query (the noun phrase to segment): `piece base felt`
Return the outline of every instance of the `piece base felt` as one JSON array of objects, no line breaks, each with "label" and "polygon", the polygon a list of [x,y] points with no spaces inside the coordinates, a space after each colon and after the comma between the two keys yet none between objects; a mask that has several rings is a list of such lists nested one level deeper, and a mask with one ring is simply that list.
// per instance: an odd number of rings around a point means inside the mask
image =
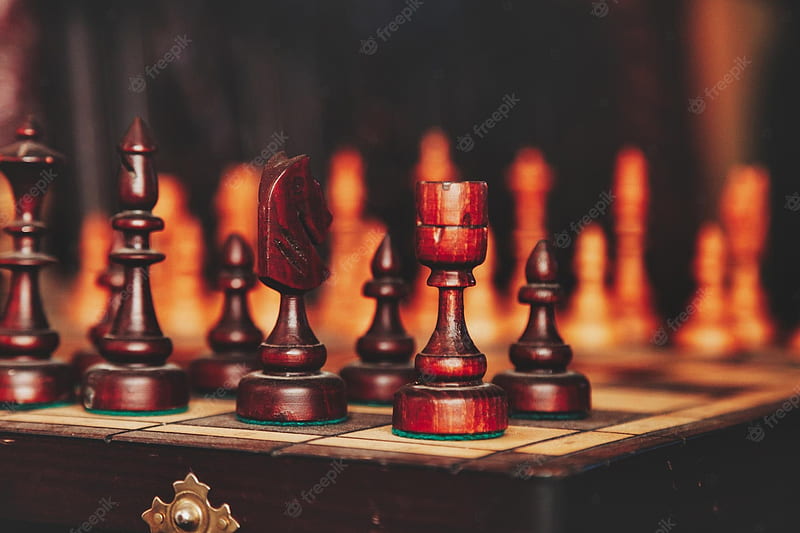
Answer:
[{"label": "piece base felt", "polygon": [[244,423],[257,425],[274,426],[292,427],[301,426],[314,426],[336,424],[341,423],[347,420],[347,416],[337,419],[317,421],[296,422],[276,421],[267,421],[250,419],[237,415],[237,419]]},{"label": "piece base felt", "polygon": [[505,430],[491,432],[470,434],[438,434],[409,432],[393,428],[392,433],[397,436],[402,437],[415,439],[428,440],[453,441],[486,440],[500,437],[504,434]]}]

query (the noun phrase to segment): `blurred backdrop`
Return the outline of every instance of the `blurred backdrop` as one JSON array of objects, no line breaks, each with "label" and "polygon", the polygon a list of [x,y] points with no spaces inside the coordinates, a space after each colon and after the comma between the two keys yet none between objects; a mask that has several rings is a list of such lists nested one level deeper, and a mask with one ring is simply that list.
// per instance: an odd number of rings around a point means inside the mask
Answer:
[{"label": "blurred backdrop", "polygon": [[[33,111],[45,126],[46,142],[69,157],[69,168],[53,183],[45,218],[51,230],[46,246],[61,262],[50,274],[72,280],[91,267],[81,244],[105,229],[105,217],[115,211],[116,144],[133,116],[147,119],[159,144],[158,169],[180,189],[170,199],[187,202],[185,215],[170,217],[182,209],[171,204],[162,214],[174,239],[197,237],[202,247],[172,261],[194,262],[208,285],[214,273],[226,174],[238,163],[261,163],[278,150],[310,154],[316,178],[327,184],[337,163],[363,175],[365,187],[344,185],[336,204],[345,209],[350,199],[360,216],[390,228],[402,250],[405,276],[413,280],[418,269],[413,254],[413,179],[483,179],[490,183],[490,215],[494,239],[491,281],[497,293],[514,292],[514,231],[520,216],[513,208],[521,200],[509,177],[522,152],[548,173],[544,227],[552,237],[571,237],[557,248],[568,292],[574,287],[575,225],[611,190],[619,150],[630,146],[641,151],[649,167],[649,196],[644,255],[656,309],[661,316],[675,316],[684,309],[696,284],[691,264],[701,224],[720,220],[720,202],[731,167],[746,164],[760,165],[769,175],[762,278],[770,311],[786,336],[798,319],[800,304],[800,176],[795,129],[800,120],[798,76],[800,4],[791,0],[601,1],[568,0],[246,1],[90,1],[0,0],[0,142],[11,142],[16,124]],[[614,263],[615,237],[612,209],[591,218],[606,230],[610,265]],[[236,190],[244,176],[234,174],[228,186]],[[102,222],[87,225],[89,215]]]}]

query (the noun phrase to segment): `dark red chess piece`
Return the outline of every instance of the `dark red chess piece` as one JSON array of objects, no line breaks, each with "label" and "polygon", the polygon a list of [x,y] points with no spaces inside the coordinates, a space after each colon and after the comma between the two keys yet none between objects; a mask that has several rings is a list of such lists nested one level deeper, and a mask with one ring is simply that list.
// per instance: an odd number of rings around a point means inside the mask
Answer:
[{"label": "dark red chess piece", "polygon": [[97,276],[96,284],[108,291],[108,298],[104,312],[99,321],[90,327],[87,333],[88,338],[95,350],[79,350],[73,357],[72,364],[77,370],[80,377],[90,366],[102,362],[103,358],[99,353],[99,345],[100,341],[110,329],[117,311],[120,306],[122,292],[125,286],[125,278],[122,266],[112,261],[110,255],[113,250],[124,247],[124,241],[120,232],[113,232],[114,236],[109,251],[109,258],[106,269]]},{"label": "dark red chess piece", "polygon": [[367,403],[391,404],[397,390],[404,385],[417,379],[417,372],[410,363],[414,348],[414,339],[407,334],[400,319],[399,301],[408,294],[408,286],[400,276],[399,258],[392,246],[390,236],[386,235],[375,254],[371,264],[373,279],[365,283],[363,289],[364,296],[376,299],[376,311],[372,324],[366,334],[357,340],[356,350],[361,360],[342,369],[341,374],[347,386],[348,397],[351,401]]},{"label": "dark red chess piece", "polygon": [[125,282],[118,311],[109,330],[98,343],[101,354],[107,362],[92,366],[84,373],[82,388],[84,406],[90,410],[116,412],[128,414],[150,414],[182,410],[187,407],[189,398],[188,378],[184,371],[166,361],[172,351],[172,342],[161,332],[153,305],[149,281],[149,265],[165,260],[165,255],[150,249],[150,232],[163,230],[164,221],[150,213],[158,198],[158,181],[152,158],[156,148],[145,123],[136,117],[118,148],[120,153],[119,194],[123,210],[112,218],[112,227],[124,235],[124,246],[113,251],[110,256],[113,261],[123,266]]},{"label": "dark red chess piece", "polygon": [[46,230],[40,219],[44,195],[61,168],[63,157],[37,141],[42,134],[38,125],[30,119],[16,130],[17,142],[0,149],[0,170],[10,182],[15,200],[15,218],[4,230],[13,237],[14,251],[0,255],[0,267],[11,271],[7,300],[0,319],[0,402],[7,408],[20,405],[48,404],[71,399],[75,376],[71,366],[49,359],[59,344],[59,334],[50,327],[42,305],[38,280],[40,269],[56,260],[40,251],[41,238]]},{"label": "dark red chess piece", "polygon": [[478,351],[468,333],[464,316],[464,288],[476,285],[472,269],[485,261],[488,234],[487,187],[486,182],[418,182],[416,192],[417,217],[416,248],[418,260],[432,270],[426,284],[439,288],[439,309],[436,327],[428,343],[416,357],[415,364],[421,376],[416,383],[402,387],[395,396],[393,416],[393,432],[400,436],[434,439],[478,439],[501,436],[508,424],[508,403],[504,391],[495,385],[481,382],[488,366],[485,355]]},{"label": "dark red chess piece", "polygon": [[240,381],[237,397],[237,415],[246,421],[257,423],[294,425],[333,423],[343,420],[347,414],[345,382],[338,375],[320,371],[327,358],[327,349],[316,337],[308,324],[304,296],[306,292],[319,286],[329,274],[315,247],[323,242],[328,233],[332,218],[326,206],[320,185],[310,174],[308,156],[302,155],[289,159],[280,152],[268,162],[263,171],[259,190],[257,274],[261,282],[280,293],[281,297],[279,313],[274,329],[259,348],[264,370],[249,374]]},{"label": "dark red chess piece", "polygon": [[520,288],[518,300],[531,306],[530,320],[519,341],[510,346],[510,358],[516,369],[498,374],[492,381],[507,391],[512,415],[543,419],[552,418],[581,418],[586,416],[590,409],[590,383],[584,375],[566,369],[573,357],[571,347],[564,343],[556,328],[554,307],[560,297],[560,285],[557,280],[557,264],[547,241],[543,240],[536,245],[526,264],[527,284]]},{"label": "dark red chess piece", "polygon": [[253,271],[254,259],[252,249],[240,234],[230,234],[224,243],[221,273],[218,278],[218,288],[224,292],[224,301],[221,315],[215,326],[209,331],[208,342],[214,353],[209,357],[204,357],[192,361],[189,371],[191,384],[196,391],[208,393],[212,392],[224,394],[234,392],[243,376],[260,368],[259,359],[256,349],[263,338],[263,333],[252,321],[248,307],[247,294],[255,285],[256,277]]}]

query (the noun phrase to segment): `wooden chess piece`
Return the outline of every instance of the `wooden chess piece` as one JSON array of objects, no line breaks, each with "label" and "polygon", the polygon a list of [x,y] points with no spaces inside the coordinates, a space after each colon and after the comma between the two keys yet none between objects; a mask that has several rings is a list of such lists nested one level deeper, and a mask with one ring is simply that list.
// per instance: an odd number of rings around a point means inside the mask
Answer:
[{"label": "wooden chess piece", "polygon": [[66,401],[71,398],[75,374],[69,365],[51,360],[51,355],[59,345],[59,334],[50,328],[42,303],[39,286],[39,270],[56,260],[40,251],[41,238],[46,230],[40,219],[44,196],[49,186],[57,176],[64,157],[37,141],[41,135],[40,127],[30,119],[16,130],[16,142],[0,150],[0,170],[10,182],[15,198],[15,219],[5,227],[5,232],[13,238],[14,251],[0,255],[0,267],[11,271],[7,300],[0,319],[0,402],[7,406],[46,404]]},{"label": "wooden chess piece", "polygon": [[436,327],[428,343],[416,357],[415,365],[421,376],[416,382],[402,387],[395,396],[393,415],[393,432],[401,436],[432,439],[484,439],[502,435],[508,424],[508,403],[504,391],[495,385],[481,382],[487,368],[486,356],[478,351],[468,333],[464,316],[464,289],[475,284],[472,269],[483,262],[486,256],[488,232],[487,187],[486,182],[418,182],[416,189],[417,218],[416,237],[416,251],[420,262],[431,269],[428,285],[439,288],[439,313]]},{"label": "wooden chess piece", "polygon": [[647,226],[647,213],[650,195],[648,177],[647,159],[638,148],[628,147],[620,151],[617,160],[612,196],[615,200],[612,206],[615,220],[616,250],[615,273],[613,291],[613,307],[615,315],[615,338],[617,342],[632,345],[644,345],[651,339],[658,326],[658,319],[653,308],[651,290],[644,262],[645,242]]},{"label": "wooden chess piece", "polygon": [[533,250],[526,264],[527,284],[521,287],[518,296],[521,303],[530,304],[530,316],[528,324],[519,341],[511,345],[510,358],[516,369],[498,374],[492,381],[504,389],[508,395],[512,416],[522,416],[540,419],[584,418],[590,410],[590,384],[585,376],[577,372],[566,370],[573,356],[571,347],[565,343],[557,331],[554,308],[560,297],[561,288],[558,282],[556,261],[547,241],[542,239]]},{"label": "wooden chess piece", "polygon": [[203,357],[192,361],[189,369],[191,385],[197,391],[227,393],[235,391],[242,377],[260,367],[256,349],[263,338],[263,332],[253,323],[248,306],[247,295],[255,285],[256,279],[253,269],[254,262],[253,251],[242,235],[234,233],[227,238],[223,247],[222,269],[218,279],[218,288],[225,292],[221,316],[215,326],[209,331],[208,342],[214,353],[209,357]]},{"label": "wooden chess piece", "polygon": [[675,331],[675,343],[680,347],[702,357],[727,357],[735,354],[737,348],[735,334],[729,329],[727,295],[725,284],[727,256],[724,235],[718,224],[706,224],[701,229],[698,236],[694,267],[694,271],[697,287],[690,303],[686,308],[688,319],[685,324],[675,323],[671,318],[663,329],[664,334],[656,338],[663,345],[671,333]]},{"label": "wooden chess piece", "polygon": [[138,117],[133,122],[118,147],[121,160],[119,176],[119,196],[123,210],[112,218],[112,228],[123,233],[124,245],[111,253],[111,259],[124,268],[125,287],[120,295],[121,302],[110,329],[99,341],[99,349],[106,362],[91,366],[83,376],[82,393],[84,406],[87,410],[125,414],[150,414],[181,411],[187,408],[189,397],[187,374],[175,365],[165,363],[172,351],[172,341],[161,332],[154,308],[149,279],[149,266],[164,260],[165,255],[150,249],[150,232],[163,230],[164,221],[150,213],[158,200],[158,181],[152,158],[156,148],[146,124]]},{"label": "wooden chess piece", "polygon": [[329,275],[315,247],[323,242],[329,231],[332,217],[326,206],[320,183],[310,175],[308,156],[302,155],[289,159],[282,152],[271,158],[264,169],[259,190],[258,243],[257,273],[261,282],[280,293],[281,297],[279,313],[274,329],[259,348],[264,371],[250,373],[240,381],[237,396],[237,416],[247,422],[284,425],[322,424],[341,422],[347,415],[345,383],[338,375],[320,371],[327,358],[327,349],[315,336],[308,323],[305,305],[305,293],[319,286]]},{"label": "wooden chess piece", "polygon": [[72,364],[78,370],[78,375],[82,375],[90,366],[104,361],[99,352],[100,341],[110,330],[121,302],[123,290],[125,286],[125,276],[123,267],[111,260],[110,256],[113,251],[124,246],[124,240],[121,232],[115,231],[108,255],[108,263],[106,269],[97,276],[95,284],[107,290],[108,295],[105,309],[100,319],[88,329],[88,337],[95,350],[80,350],[73,357]]},{"label": "wooden chess piece", "polygon": [[417,373],[410,361],[414,351],[414,339],[408,335],[401,322],[399,308],[399,301],[408,294],[408,285],[399,277],[400,271],[399,257],[392,246],[390,236],[386,235],[375,254],[371,264],[373,279],[363,285],[363,296],[376,299],[376,306],[373,322],[366,334],[358,339],[356,349],[361,361],[346,366],[340,373],[347,386],[348,397],[351,401],[367,403],[391,404],[397,390],[404,385],[417,379]]}]

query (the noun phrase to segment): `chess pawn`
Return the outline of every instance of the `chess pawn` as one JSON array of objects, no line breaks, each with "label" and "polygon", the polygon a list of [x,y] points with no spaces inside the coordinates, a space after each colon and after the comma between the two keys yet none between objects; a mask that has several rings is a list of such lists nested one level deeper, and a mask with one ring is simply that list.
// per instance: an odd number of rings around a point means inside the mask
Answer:
[{"label": "chess pawn", "polygon": [[71,366],[49,359],[59,344],[59,334],[50,328],[42,303],[39,286],[39,270],[56,261],[40,251],[40,244],[45,228],[40,219],[44,196],[50,183],[58,176],[63,160],[62,156],[37,141],[41,134],[39,127],[31,120],[16,129],[16,142],[0,150],[0,170],[10,182],[15,198],[15,218],[3,230],[13,238],[14,250],[0,255],[0,267],[11,271],[6,304],[0,316],[0,402],[5,406],[48,404],[71,399],[74,376]]},{"label": "chess pawn", "polygon": [[[727,297],[725,289],[726,253],[724,236],[718,224],[707,224],[701,228],[698,236],[694,270],[697,288],[687,309],[690,314],[688,321],[683,325],[676,328],[675,343],[680,347],[700,356],[715,357],[732,355],[736,350],[736,339],[728,327]],[[666,335],[661,336],[665,341],[673,326],[669,322],[664,330]]]},{"label": "chess pawn", "polygon": [[239,383],[236,412],[239,418],[252,423],[286,425],[324,424],[340,422],[348,416],[344,381],[338,375],[320,371],[327,358],[327,349],[316,337],[308,322],[305,304],[305,293],[319,286],[329,275],[316,249],[328,234],[332,218],[326,206],[320,183],[310,175],[308,156],[302,155],[290,159],[280,152],[268,162],[264,169],[259,190],[258,243],[257,273],[260,281],[281,294],[279,313],[275,327],[259,348],[263,370],[246,375]]},{"label": "chess pawn", "polygon": [[87,335],[94,350],[80,350],[74,355],[72,363],[78,372],[81,376],[90,366],[102,362],[103,358],[99,353],[100,340],[109,332],[116,314],[119,309],[125,284],[124,271],[120,265],[110,260],[110,254],[115,250],[124,246],[124,241],[121,232],[114,232],[113,239],[108,254],[107,268],[96,277],[96,284],[107,291],[107,302],[103,313],[98,321],[88,329]]},{"label": "chess pawn", "polygon": [[184,371],[166,361],[172,351],[172,341],[162,334],[154,309],[149,279],[149,266],[162,260],[166,257],[150,248],[150,232],[163,230],[164,221],[151,213],[158,199],[158,181],[152,158],[156,148],[146,124],[138,116],[133,122],[118,147],[121,163],[119,175],[119,196],[123,210],[112,218],[112,227],[123,234],[124,246],[111,252],[111,259],[124,268],[124,288],[120,296],[120,306],[107,333],[98,341],[99,349],[106,362],[91,366],[83,376],[82,389],[83,404],[86,410],[136,415],[183,411],[187,408],[189,397],[188,379]]},{"label": "chess pawn", "polygon": [[347,385],[348,398],[352,401],[367,403],[391,404],[395,393],[400,387],[415,380],[418,374],[410,362],[414,349],[414,339],[407,334],[400,320],[399,301],[408,294],[408,285],[399,277],[400,271],[399,258],[392,246],[390,236],[386,235],[375,254],[371,264],[373,279],[363,285],[363,296],[376,299],[376,306],[373,322],[366,334],[359,338],[356,345],[356,350],[361,360],[342,369],[341,375]]},{"label": "chess pawn", "polygon": [[586,351],[597,351],[612,346],[614,339],[614,328],[611,316],[610,299],[605,284],[607,257],[606,239],[601,226],[591,223],[583,229],[577,238],[574,262],[574,266],[577,284],[566,312],[563,317],[563,325],[562,329],[572,345]]},{"label": "chess pawn", "polygon": [[485,182],[418,182],[416,189],[417,220],[416,235],[416,250],[419,261],[432,270],[427,284],[439,290],[438,318],[435,329],[427,344],[416,357],[415,365],[421,376],[416,382],[402,387],[395,396],[393,414],[393,432],[401,436],[432,439],[478,439],[499,437],[508,425],[508,405],[506,396],[501,388],[481,381],[487,369],[486,356],[477,349],[468,333],[464,317],[464,289],[475,284],[472,269],[483,262],[486,254],[488,233],[487,186]]},{"label": "chess pawn", "polygon": [[566,369],[573,357],[571,347],[564,342],[557,331],[554,308],[560,297],[560,287],[557,276],[557,265],[547,240],[541,240],[533,250],[526,264],[527,283],[519,290],[519,302],[530,305],[530,316],[528,324],[519,341],[511,345],[510,358],[516,369],[498,374],[492,381],[506,391],[513,416],[524,416],[541,419],[554,418],[581,418],[586,416],[590,409],[590,386],[586,376]]},{"label": "chess pawn", "polygon": [[761,261],[769,220],[769,176],[764,169],[752,165],[732,168],[720,202],[721,219],[726,234],[730,265],[730,289],[729,293],[730,327],[740,346],[748,350],[756,350],[770,343],[774,335],[774,327],[767,308],[766,299],[761,283]]},{"label": "chess pawn", "polygon": [[614,318],[616,326],[615,338],[618,342],[634,345],[645,345],[652,337],[657,327],[658,320],[653,309],[651,291],[644,263],[645,237],[647,226],[647,211],[649,200],[649,190],[647,164],[644,154],[638,149],[629,147],[622,150],[618,155],[613,190],[615,201],[612,206],[615,220],[615,231],[617,239],[613,300]]},{"label": "chess pawn", "polygon": [[204,357],[192,361],[189,370],[191,383],[195,390],[201,392],[214,392],[225,394],[236,390],[239,382],[244,375],[259,368],[256,350],[263,337],[262,331],[253,324],[248,307],[247,294],[254,286],[256,279],[253,271],[254,259],[252,250],[242,235],[232,233],[226,240],[223,247],[222,270],[218,278],[218,288],[225,292],[221,315],[215,326],[209,331],[208,342],[214,353],[209,357]]}]

